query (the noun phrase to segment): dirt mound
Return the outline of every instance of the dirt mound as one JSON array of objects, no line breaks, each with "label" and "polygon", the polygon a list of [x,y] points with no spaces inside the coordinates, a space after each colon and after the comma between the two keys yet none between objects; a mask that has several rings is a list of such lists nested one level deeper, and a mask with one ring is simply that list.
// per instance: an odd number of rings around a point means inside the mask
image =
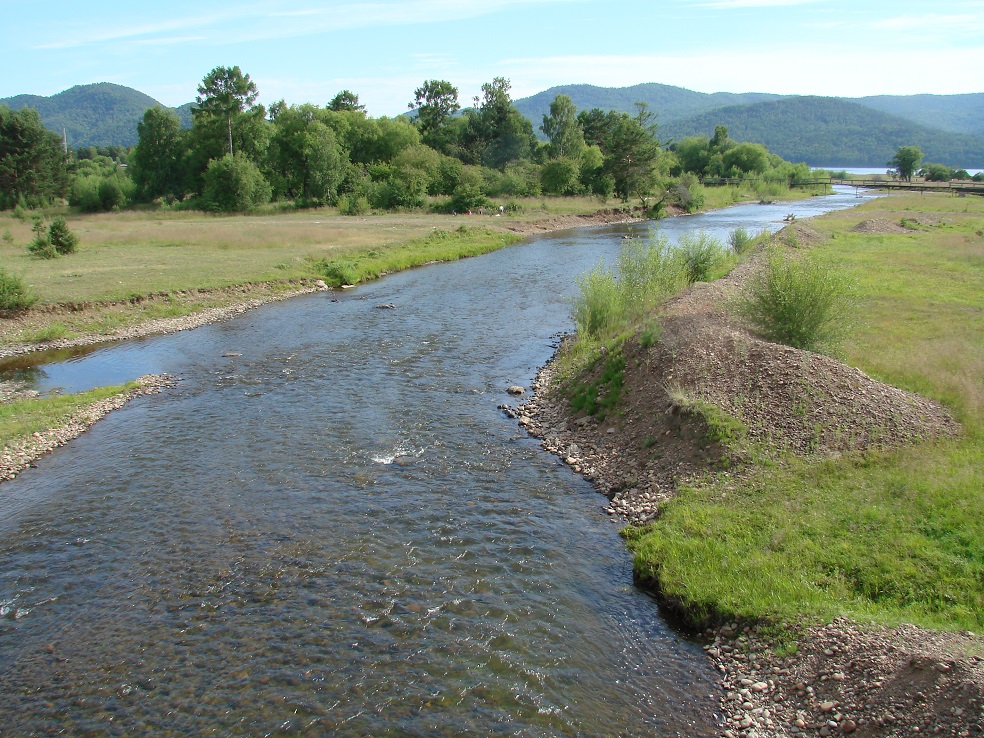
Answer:
[{"label": "dirt mound", "polygon": [[760,251],[721,281],[693,286],[663,307],[661,339],[648,348],[630,340],[623,349],[624,368],[619,412],[607,416],[576,416],[559,392],[548,393],[552,368],[546,367],[538,378],[534,397],[517,412],[526,428],[580,472],[590,478],[612,501],[609,511],[640,523],[654,518],[660,502],[670,497],[679,481],[725,462],[729,466],[741,461],[733,445],[729,450],[708,438],[707,410],[726,421],[735,437],[774,451],[824,457],[875,447],[887,448],[959,432],[958,423],[937,403],[880,382],[829,357],[765,341],[747,332],[727,314],[730,299],[739,291],[764,257]]},{"label": "dirt mound", "polygon": [[883,218],[876,218],[862,221],[851,229],[852,232],[868,234],[897,234],[906,233],[909,231],[900,224]]}]

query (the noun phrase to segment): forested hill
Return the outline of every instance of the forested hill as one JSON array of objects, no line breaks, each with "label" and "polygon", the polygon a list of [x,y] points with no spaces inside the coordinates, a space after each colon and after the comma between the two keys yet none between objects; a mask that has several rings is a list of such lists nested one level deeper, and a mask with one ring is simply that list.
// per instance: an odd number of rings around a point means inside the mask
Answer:
[{"label": "forested hill", "polygon": [[[137,125],[147,108],[162,105],[150,96],[128,87],[110,83],[78,85],[53,96],[20,95],[0,100],[0,104],[6,105],[14,110],[30,106],[38,111],[46,127],[61,135],[64,128],[70,148],[89,146],[131,146],[137,143]],[[183,111],[184,106],[177,111],[184,125],[190,125],[190,111]]]},{"label": "forested hill", "polygon": [[691,117],[712,110],[728,106],[752,104],[764,101],[782,99],[783,96],[764,93],[701,93],[674,86],[655,83],[649,83],[621,88],[606,88],[583,84],[577,84],[554,87],[530,97],[515,101],[515,105],[536,127],[540,125],[543,115],[549,113],[549,106],[558,94],[570,96],[580,111],[595,108],[635,114],[635,102],[644,102],[658,115],[660,121],[665,121]]},{"label": "forested hill", "polygon": [[952,95],[935,95],[925,94],[906,96],[874,96],[849,100],[880,111],[902,117],[929,128],[935,128],[958,133],[964,133],[984,137],[984,93]]},{"label": "forested hill", "polygon": [[693,135],[712,135],[716,125],[726,125],[732,139],[762,143],[772,152],[790,161],[808,163],[814,166],[884,166],[901,146],[916,145],[925,153],[925,160],[963,168],[984,168],[984,138],[947,132],[918,125],[900,117],[873,110],[863,105],[836,98],[812,97],[796,97],[773,101],[722,108],[683,120],[660,123],[659,134],[662,141]]}]

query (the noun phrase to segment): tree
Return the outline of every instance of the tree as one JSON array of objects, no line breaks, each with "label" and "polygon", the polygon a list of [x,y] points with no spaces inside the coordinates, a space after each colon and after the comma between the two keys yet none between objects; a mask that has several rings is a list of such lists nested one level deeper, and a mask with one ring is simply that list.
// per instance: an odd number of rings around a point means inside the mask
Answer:
[{"label": "tree", "polygon": [[736,145],[724,152],[723,157],[723,163],[729,176],[742,176],[748,174],[762,174],[769,169],[769,154],[765,147],[759,144],[745,142]]},{"label": "tree", "polygon": [[531,123],[513,106],[509,93],[511,86],[509,80],[498,76],[491,82],[482,85],[483,96],[473,99],[478,111],[469,111],[465,145],[468,152],[469,163],[480,163],[491,168],[502,169],[511,161],[528,157],[536,142]]},{"label": "tree", "polygon": [[923,152],[916,146],[901,146],[893,158],[887,164],[897,172],[900,179],[904,181],[911,181],[913,174],[916,172],[923,157]]},{"label": "tree", "polygon": [[544,115],[541,129],[549,140],[549,152],[551,158],[558,158],[579,159],[585,146],[585,137],[577,118],[577,109],[571,98],[566,95],[557,95],[554,100],[550,103],[548,115]]},{"label": "tree", "polygon": [[245,76],[237,65],[231,68],[217,67],[206,76],[198,87],[197,106],[192,112],[196,122],[203,118],[211,118],[226,121],[228,135],[228,153],[233,156],[233,119],[255,104],[259,92],[247,73]]},{"label": "tree", "polygon": [[657,165],[662,154],[656,135],[655,117],[644,103],[636,103],[638,113],[634,117],[624,113],[616,113],[612,119],[606,142],[602,149],[606,156],[605,171],[614,178],[614,194],[624,202],[634,195],[643,198],[653,191],[657,177]]},{"label": "tree", "polygon": [[137,127],[139,141],[130,157],[129,168],[132,177],[142,196],[149,201],[162,196],[177,196],[182,191],[181,160],[183,149],[179,118],[170,110],[157,106],[147,109]]},{"label": "tree", "polygon": [[432,135],[444,127],[447,123],[460,109],[460,105],[458,101],[458,89],[449,82],[442,80],[429,80],[424,82],[422,86],[416,89],[414,101],[408,104],[408,109],[417,111],[416,123],[425,141]]},{"label": "tree", "polygon": [[267,158],[277,195],[302,200],[309,203],[329,203],[335,201],[348,163],[333,131],[317,118],[318,109],[310,104],[297,107],[293,106],[279,111],[274,123],[275,131],[271,139]]},{"label": "tree", "polygon": [[45,128],[37,111],[27,107],[15,112],[0,104],[0,207],[12,207],[22,199],[32,205],[41,205],[63,196],[67,190],[68,178],[65,155],[59,137]]},{"label": "tree", "polygon": [[346,89],[336,94],[334,98],[328,103],[328,109],[335,111],[346,111],[365,112],[365,106],[361,104],[358,95]]}]

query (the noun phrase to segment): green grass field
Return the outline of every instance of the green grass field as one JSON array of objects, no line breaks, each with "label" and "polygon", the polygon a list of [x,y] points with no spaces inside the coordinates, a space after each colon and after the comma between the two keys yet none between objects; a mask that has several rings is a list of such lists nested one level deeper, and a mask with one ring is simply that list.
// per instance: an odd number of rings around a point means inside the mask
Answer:
[{"label": "green grass field", "polygon": [[[929,627],[981,629],[984,625],[984,334],[984,198],[908,194],[877,200],[858,208],[811,221],[809,226],[831,237],[816,248],[824,258],[850,268],[864,296],[860,327],[841,349],[845,361],[882,380],[942,401],[964,425],[963,436],[902,449],[820,461],[788,458],[752,469],[749,479],[710,478],[682,489],[655,524],[625,532],[639,573],[654,578],[667,598],[683,604],[695,621],[735,618],[793,621],[842,615],[889,624],[905,621]],[[852,232],[851,228],[866,218],[908,224],[908,231],[882,235]]]}]

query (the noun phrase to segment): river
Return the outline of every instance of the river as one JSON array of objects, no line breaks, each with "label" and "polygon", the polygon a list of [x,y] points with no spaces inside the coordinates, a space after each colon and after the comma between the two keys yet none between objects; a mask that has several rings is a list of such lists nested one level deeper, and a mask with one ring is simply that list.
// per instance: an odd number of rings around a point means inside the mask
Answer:
[{"label": "river", "polygon": [[[0,489],[0,733],[155,734],[551,735],[715,735],[716,677],[699,646],[667,626],[650,596],[632,586],[631,563],[600,495],[496,410],[510,384],[528,385],[570,323],[567,304],[577,275],[618,252],[624,235],[645,235],[649,223],[554,233],[485,256],[397,274],[339,295],[317,294],[266,306],[236,319],[178,334],[115,345],[32,371],[38,389],[74,391],[154,371],[181,378],[176,388],[131,402]],[[671,239],[698,227],[722,238],[734,227],[778,229],[787,212],[802,218],[859,203],[852,188],[829,197],[771,206],[748,205],[658,224]]]}]

